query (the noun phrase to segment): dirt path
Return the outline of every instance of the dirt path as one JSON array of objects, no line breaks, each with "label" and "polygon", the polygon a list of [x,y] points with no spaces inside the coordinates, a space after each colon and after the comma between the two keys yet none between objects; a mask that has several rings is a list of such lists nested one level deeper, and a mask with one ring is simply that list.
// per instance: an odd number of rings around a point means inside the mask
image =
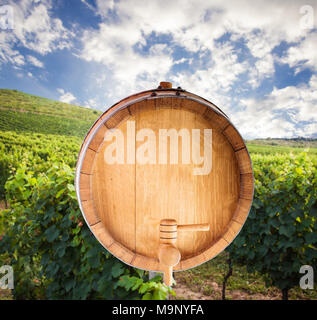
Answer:
[{"label": "dirt path", "polygon": [[[203,288],[197,286],[195,287],[189,288],[181,279],[177,279],[177,274],[175,278],[177,282],[176,286],[173,288],[176,294],[176,299],[179,300],[222,300],[222,286],[214,282],[209,282],[209,288],[212,288],[208,292],[204,292]],[[226,290],[226,299],[231,300],[280,300],[281,296],[280,291],[274,290],[267,295],[264,295],[260,293],[249,293],[245,291],[241,290]]]}]

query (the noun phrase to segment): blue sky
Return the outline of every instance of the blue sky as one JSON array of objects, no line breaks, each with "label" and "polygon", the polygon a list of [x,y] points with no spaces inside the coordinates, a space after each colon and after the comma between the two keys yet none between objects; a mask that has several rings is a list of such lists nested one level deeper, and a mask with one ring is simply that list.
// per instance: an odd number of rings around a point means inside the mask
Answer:
[{"label": "blue sky", "polygon": [[12,1],[0,0],[0,88],[10,88],[103,111],[119,100],[135,92],[157,87],[159,82],[166,80],[204,97],[218,105],[232,120],[245,138],[268,137],[317,137],[317,1],[258,1],[236,0],[232,1],[206,0],[187,1],[129,0],[121,1],[103,0],[28,0]]}]

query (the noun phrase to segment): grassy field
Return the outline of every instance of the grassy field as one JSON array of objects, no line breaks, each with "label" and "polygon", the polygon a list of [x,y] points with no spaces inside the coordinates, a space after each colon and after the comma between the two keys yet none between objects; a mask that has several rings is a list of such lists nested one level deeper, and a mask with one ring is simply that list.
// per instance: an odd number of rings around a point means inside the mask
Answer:
[{"label": "grassy field", "polygon": [[250,154],[254,154],[256,153],[268,155],[271,154],[287,154],[291,153],[296,154],[303,152],[307,152],[309,154],[316,155],[317,153],[317,147],[297,147],[289,146],[277,145],[271,146],[273,145],[256,144],[255,145],[256,141],[251,142],[253,143],[247,143],[247,147]]}]

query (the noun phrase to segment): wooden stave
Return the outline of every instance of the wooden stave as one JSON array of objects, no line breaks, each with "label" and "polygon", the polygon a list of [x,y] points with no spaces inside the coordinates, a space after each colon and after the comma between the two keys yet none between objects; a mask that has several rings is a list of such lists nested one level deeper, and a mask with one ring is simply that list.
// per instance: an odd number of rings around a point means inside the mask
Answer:
[{"label": "wooden stave", "polygon": [[[96,121],[89,131],[84,140],[78,155],[78,159],[83,159],[88,148],[94,137],[93,133],[97,133],[102,123],[106,123],[109,119],[122,110],[127,108],[137,102],[151,99],[166,98],[163,93],[174,94],[167,97],[188,99],[190,97],[194,97],[196,102],[207,106],[206,111],[209,108],[219,116],[224,117],[228,124],[221,131],[229,141],[235,153],[239,165],[240,175],[240,186],[243,185],[243,180],[248,181],[248,189],[244,193],[240,191],[240,195],[237,207],[228,226],[221,236],[213,241],[208,248],[185,260],[181,260],[179,264],[174,267],[175,272],[189,269],[201,264],[213,258],[225,249],[239,233],[249,213],[252,202],[254,190],[254,183],[251,158],[240,134],[225,114],[218,111],[222,111],[212,103],[194,94],[184,91],[180,91],[173,89],[164,89],[162,90],[152,90],[146,91],[133,95],[122,100],[103,113],[101,117]],[[101,219],[95,219],[93,223],[88,222],[96,217],[90,213],[91,217],[86,218],[87,213],[83,208],[82,203],[81,196],[80,178],[84,173],[81,172],[81,166],[79,160],[76,168],[76,191],[81,211],[89,228],[101,244],[116,257],[125,263],[131,266],[150,271],[160,271],[158,259],[155,259],[138,254],[124,247],[119,243],[114,240],[105,228],[102,235],[95,231],[98,225],[100,230]],[[248,162],[248,166],[240,165],[241,160],[238,159],[238,155]],[[157,93],[159,91],[161,92],[153,97],[153,92]],[[234,133],[235,137],[231,137],[230,133]],[[228,129],[227,136],[224,132]],[[232,142],[237,141],[237,143],[231,143],[230,138]]]}]

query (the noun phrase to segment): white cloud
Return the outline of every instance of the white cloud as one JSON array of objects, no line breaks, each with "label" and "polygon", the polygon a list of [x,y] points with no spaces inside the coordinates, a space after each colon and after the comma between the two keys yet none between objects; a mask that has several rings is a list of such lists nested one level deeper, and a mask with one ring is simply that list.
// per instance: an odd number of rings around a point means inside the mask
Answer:
[{"label": "white cloud", "polygon": [[84,104],[84,107],[89,108],[97,108],[98,106],[97,101],[96,103],[96,99],[90,98],[92,99],[88,99]]},{"label": "white cloud", "polygon": [[3,32],[0,32],[0,65],[6,63],[10,63],[14,66],[19,67],[25,64],[25,60],[23,55],[20,54],[18,50],[14,50],[10,42],[12,38],[11,34]]},{"label": "white cloud", "polygon": [[27,59],[29,62],[30,63],[34,66],[39,68],[43,68],[44,66],[43,62],[42,62],[35,57],[30,55],[29,56],[28,54]]},{"label": "white cloud", "polygon": [[189,59],[187,59],[183,57],[184,58],[182,58],[178,60],[174,61],[174,65],[185,63],[187,61],[189,61]]},{"label": "white cloud", "polygon": [[[287,63],[297,67],[304,57],[304,64],[312,70],[316,70],[317,41],[309,31],[300,28],[300,7],[306,4],[305,0],[288,2],[263,0],[254,2],[245,0],[225,2],[220,0],[174,1],[166,3],[158,0],[149,1],[141,0],[132,1],[108,2],[97,1],[96,13],[105,20],[99,24],[98,29],[90,29],[85,31],[82,38],[83,48],[79,56],[85,60],[103,64],[109,72],[106,81],[101,81],[103,77],[97,77],[97,85],[111,83],[111,90],[105,90],[107,99],[113,102],[131,93],[141,90],[156,87],[160,80],[172,80],[175,86],[179,86],[205,97],[218,105],[227,113],[232,115],[242,132],[249,136],[292,136],[298,134],[306,135],[315,128],[314,118],[309,110],[315,109],[316,102],[314,96],[314,76],[309,84],[298,87],[289,87],[281,89],[275,89],[265,97],[255,99],[249,98],[239,102],[234,92],[244,92],[250,95],[260,86],[264,79],[273,78],[275,72],[274,63],[282,61],[272,50],[283,42],[294,43],[287,53]],[[178,45],[189,54],[195,54],[195,58],[187,58],[177,55],[177,59],[173,58]],[[171,73],[172,67],[187,61],[193,68]],[[312,122],[307,132],[302,132],[298,129],[304,121]],[[155,42],[156,36],[167,35],[170,42]],[[245,46],[247,52],[241,53],[241,43]],[[221,36],[225,36],[221,43],[217,41]],[[141,54],[142,49],[146,47],[147,51]],[[237,111],[239,106],[245,111]],[[116,19],[109,12],[115,13]],[[298,48],[295,43],[301,43]]]},{"label": "white cloud", "polygon": [[244,107],[242,111],[232,113],[235,123],[243,135],[250,138],[259,137],[289,137],[300,136],[309,137],[316,133],[317,119],[317,76],[314,75],[308,84],[300,87],[289,86],[281,89],[274,88],[272,92],[267,96],[261,99],[243,99],[240,105]]},{"label": "white cloud", "polygon": [[[173,36],[173,40],[190,50],[196,51],[205,48],[213,48],[212,43],[214,39],[219,37],[228,31],[239,35],[248,36],[252,30],[262,30],[263,35],[257,39],[261,42],[261,37],[267,42],[278,42],[282,39],[288,41],[293,41],[304,35],[307,31],[300,28],[300,17],[299,10],[301,6],[306,4],[306,0],[294,1],[286,3],[282,1],[278,2],[273,0],[263,0],[252,2],[245,0],[225,1],[219,0],[207,1],[203,0],[191,1],[187,1],[175,0],[171,2],[137,0],[129,1],[114,2],[98,1],[98,3],[106,3],[104,8],[98,5],[100,15],[105,15],[110,8],[116,12],[121,22],[129,21],[130,28],[125,31],[130,34],[131,29],[142,30],[146,36],[152,32],[170,34]],[[258,46],[255,42],[254,46]]]},{"label": "white cloud", "polygon": [[[250,69],[249,78],[248,82],[253,89],[258,87],[264,78],[271,77],[274,73],[274,59],[272,53],[271,53],[274,47],[279,44],[280,40],[276,37],[269,36],[263,29],[260,33],[259,31],[249,33],[243,36],[246,43],[246,45],[252,55],[256,60],[253,68]],[[237,33],[231,38],[237,37]]]},{"label": "white cloud", "polygon": [[133,47],[136,43],[145,41],[140,30],[129,30],[129,26],[125,24],[115,25],[110,26],[105,23],[101,23],[98,30],[85,30],[83,37],[83,41],[84,47],[80,57],[88,61],[93,61],[98,62],[106,66],[112,72],[113,84],[117,85],[113,89],[118,98],[122,94],[139,89],[144,85],[148,85],[153,82],[157,85],[158,79],[163,79],[172,66],[173,62],[169,49],[166,45],[154,45],[150,50],[150,54],[146,55],[142,55],[136,52]]},{"label": "white cloud", "polygon": [[298,73],[305,68],[309,68],[317,72],[317,32],[312,32],[305,37],[297,46],[291,46],[288,50],[286,56],[280,59],[281,62],[289,64],[292,67],[296,67]]},{"label": "white cloud", "polygon": [[106,16],[108,12],[114,8],[114,0],[106,0],[108,1],[100,0],[96,0],[97,6],[97,10],[100,15],[105,16]]},{"label": "white cloud", "polygon": [[[227,2],[216,0],[209,2],[202,0],[193,2],[175,1],[171,2],[135,0],[118,2],[108,1],[97,1],[97,13],[102,17],[107,17],[107,22],[100,24],[98,30],[85,30],[82,40],[84,46],[81,55],[85,60],[100,62],[111,67],[115,78],[119,81],[129,79],[130,83],[138,81],[139,76],[153,72],[152,63],[162,65],[162,71],[157,75],[162,76],[170,70],[173,64],[177,64],[180,59],[172,62],[171,57],[172,48],[159,55],[152,47],[148,56],[142,57],[135,52],[134,48],[145,44],[150,34],[163,34],[172,35],[171,45],[177,44],[192,52],[210,52],[217,51],[216,39],[228,32],[232,33],[231,40],[244,40],[247,47],[252,55],[256,60],[253,66],[249,66],[249,84],[255,89],[266,78],[274,75],[274,58],[271,50],[282,41],[297,41],[308,32],[299,28],[300,18],[299,9],[306,1],[301,1],[289,3],[270,1],[257,1],[256,3],[244,0]],[[116,13],[118,18],[115,22],[111,22],[109,10]],[[130,87],[137,88],[136,83]],[[153,76],[147,83],[152,82]]]},{"label": "white cloud", "polygon": [[60,88],[57,89],[57,90],[61,95],[59,99],[62,102],[68,103],[72,103],[76,102],[77,99],[76,98],[71,92],[65,92],[65,90]]},{"label": "white cloud", "polygon": [[11,57],[14,64],[20,66],[25,64],[25,61],[23,56],[19,54],[16,54],[12,57]]},{"label": "white cloud", "polygon": [[271,101],[268,101],[268,103],[272,103],[273,110],[287,111],[291,111],[295,109],[294,121],[317,121],[317,78],[314,74],[311,79],[308,85],[304,85],[299,87],[290,86],[285,88],[279,89],[274,88],[271,94]]},{"label": "white cloud", "polygon": [[[70,39],[73,33],[65,28],[60,19],[51,17],[51,11],[53,7],[51,1],[38,1],[26,0],[14,1],[10,0],[9,4],[13,9],[14,26],[13,30],[9,32],[5,30],[0,31],[0,64],[6,63],[10,63],[16,66],[20,66],[25,64],[25,59],[18,49],[23,47],[43,55],[59,49],[69,48],[72,46]],[[28,58],[29,62],[36,66],[41,67],[42,65],[40,61],[34,57]]]},{"label": "white cloud", "polygon": [[20,0],[19,2],[15,1],[10,1],[10,5],[12,5],[14,9],[14,26],[13,33],[15,37],[15,41],[17,45],[21,44],[25,47],[41,54],[46,54],[58,49],[68,48],[72,45],[69,39],[72,33],[64,27],[60,19],[51,17],[51,13],[52,5],[51,1],[34,2],[30,0]]},{"label": "white cloud", "polygon": [[175,85],[179,85],[188,90],[204,97],[210,100],[217,105],[219,105],[225,112],[229,111],[231,99],[230,96],[230,91],[239,79],[240,76],[247,71],[249,66],[246,62],[239,62],[238,57],[233,47],[227,44],[217,44],[212,52],[212,57],[210,65],[205,69],[199,69],[195,72],[191,74],[187,73],[179,73],[171,78]]}]

